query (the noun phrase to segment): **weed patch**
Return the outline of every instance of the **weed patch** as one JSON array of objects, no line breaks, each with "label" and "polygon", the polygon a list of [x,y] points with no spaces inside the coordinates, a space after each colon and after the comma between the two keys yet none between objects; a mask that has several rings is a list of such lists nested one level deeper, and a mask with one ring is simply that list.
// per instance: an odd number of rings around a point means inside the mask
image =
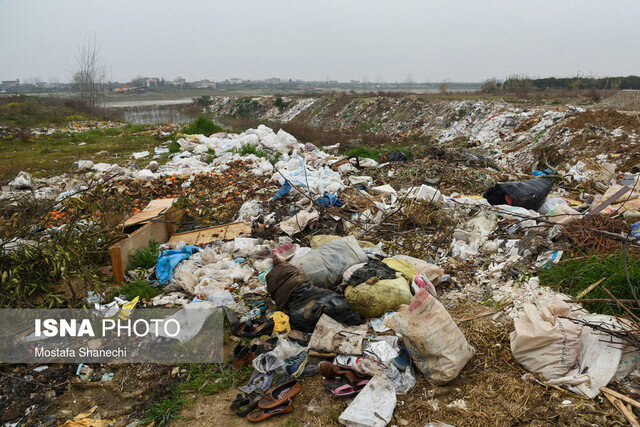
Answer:
[{"label": "weed patch", "polygon": [[130,282],[125,284],[117,290],[118,293],[126,296],[128,300],[132,300],[136,297],[139,297],[140,300],[150,300],[158,294],[158,288],[151,287],[146,280],[136,278]]},{"label": "weed patch", "polygon": [[[634,299],[626,279],[623,254],[619,253],[611,256],[594,256],[584,259],[569,260],[547,269],[540,269],[539,274],[542,283],[564,293],[575,296],[592,284],[606,276],[605,281],[584,297],[590,299],[611,298],[602,288],[606,288],[618,299]],[[638,283],[640,283],[640,257],[628,253],[627,262],[631,282],[636,289],[636,293],[640,294]],[[618,308],[604,303],[595,303],[587,305],[590,311],[607,314],[619,313]]]},{"label": "weed patch", "polygon": [[156,422],[154,423],[164,425],[173,420],[179,418],[179,414],[182,408],[186,406],[187,402],[184,396],[187,393],[201,393],[206,395],[219,393],[231,387],[236,387],[248,381],[254,368],[250,365],[238,370],[232,370],[230,358],[225,363],[212,365],[204,364],[194,364],[185,366],[188,372],[186,380],[176,386],[168,397],[152,405],[147,412],[145,421],[148,423]]},{"label": "weed patch", "polygon": [[240,148],[232,150],[233,153],[236,153],[241,155],[242,156],[250,154],[254,154],[258,157],[267,157],[266,153],[264,151],[260,150],[254,145],[247,143],[243,144]]},{"label": "weed patch", "polygon": [[217,125],[211,120],[203,116],[200,116],[184,128],[183,127],[183,132],[187,134],[201,134],[207,136],[216,133],[225,131],[226,130]]},{"label": "weed patch", "polygon": [[371,158],[378,161],[382,152],[381,150],[373,149],[361,146],[355,148],[348,151],[346,156],[356,156],[360,158]]},{"label": "weed patch", "polygon": [[159,243],[155,241],[151,241],[147,247],[143,247],[139,249],[130,256],[129,261],[129,269],[145,268],[146,269],[153,267],[156,264],[158,255],[159,247]]}]

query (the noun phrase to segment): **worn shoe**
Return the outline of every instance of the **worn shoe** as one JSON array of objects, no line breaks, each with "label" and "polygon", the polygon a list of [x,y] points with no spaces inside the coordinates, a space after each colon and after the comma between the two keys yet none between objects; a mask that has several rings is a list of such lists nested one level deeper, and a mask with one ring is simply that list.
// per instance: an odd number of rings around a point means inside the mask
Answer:
[{"label": "worn shoe", "polygon": [[284,361],[285,365],[285,370],[288,375],[293,378],[299,378],[303,373],[308,360],[307,351],[302,351],[297,355],[287,359]]},{"label": "worn shoe", "polygon": [[233,353],[232,368],[236,370],[240,369],[247,365],[251,363],[254,357],[254,355],[249,347],[239,344],[234,348]]},{"label": "worn shoe", "polygon": [[297,380],[291,380],[274,388],[266,394],[258,404],[258,407],[264,409],[272,409],[285,403],[301,391],[301,387]]},{"label": "worn shoe", "polygon": [[273,331],[274,327],[274,322],[272,319],[268,319],[268,320],[261,324],[256,326],[250,321],[238,324],[235,328],[231,328],[231,332],[235,335],[240,337],[253,338],[259,337],[263,335],[271,335]]},{"label": "worn shoe", "polygon": [[289,400],[281,405],[272,408],[264,409],[258,409],[250,413],[246,416],[247,420],[251,422],[259,422],[264,420],[272,416],[289,413],[293,411],[294,409],[293,403]]},{"label": "worn shoe", "polygon": [[235,412],[237,416],[243,417],[245,416],[255,409],[262,398],[262,393],[255,391],[250,393],[245,396],[244,400],[239,401],[235,406]]},{"label": "worn shoe", "polygon": [[358,382],[362,379],[357,373],[348,368],[342,367],[326,361],[318,363],[318,370],[321,375],[327,378],[335,378],[341,376],[345,378],[350,383],[354,384]]}]

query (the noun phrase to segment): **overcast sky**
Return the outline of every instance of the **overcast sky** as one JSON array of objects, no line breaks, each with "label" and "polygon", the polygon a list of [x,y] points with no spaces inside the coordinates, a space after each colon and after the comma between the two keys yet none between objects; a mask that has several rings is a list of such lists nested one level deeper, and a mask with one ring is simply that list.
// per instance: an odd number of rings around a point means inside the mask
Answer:
[{"label": "overcast sky", "polygon": [[95,37],[113,80],[126,81],[137,75],[156,76],[172,79],[179,75],[189,80],[208,78],[216,81],[234,77],[253,79],[274,77],[313,80],[353,80],[414,81],[474,81],[520,73],[536,76],[570,76],[578,73],[602,76],[640,74],[640,2],[636,0],[503,0],[446,1],[442,0],[219,0],[198,1],[176,0],[101,0],[0,0],[0,80],[32,78],[69,80],[78,43],[85,37]]}]

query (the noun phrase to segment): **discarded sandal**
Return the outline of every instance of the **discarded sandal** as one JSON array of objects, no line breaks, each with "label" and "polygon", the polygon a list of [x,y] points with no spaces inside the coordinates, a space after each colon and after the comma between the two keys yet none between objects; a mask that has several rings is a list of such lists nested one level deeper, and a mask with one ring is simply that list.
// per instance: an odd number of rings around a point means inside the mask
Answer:
[{"label": "discarded sandal", "polygon": [[343,397],[351,396],[358,393],[358,390],[343,377],[339,377],[335,378],[325,378],[324,383],[325,387],[330,391],[333,396],[338,398]]},{"label": "discarded sandal", "polygon": [[269,409],[274,408],[283,404],[301,391],[301,387],[297,380],[291,380],[274,388],[263,397],[258,404],[258,407],[264,409]]},{"label": "discarded sandal", "polygon": [[236,399],[231,403],[230,408],[230,409],[234,411],[236,410],[245,403],[247,399],[246,398],[243,394],[237,394]]},{"label": "discarded sandal", "polygon": [[262,394],[257,391],[255,391],[246,395],[244,400],[235,405],[235,412],[237,416],[243,417],[247,415],[257,407],[259,402],[262,398]]},{"label": "discarded sandal", "polygon": [[368,383],[370,380],[368,379],[364,379],[366,380],[362,380],[353,385],[353,387],[357,393],[358,392],[361,391]]},{"label": "discarded sandal", "polygon": [[272,408],[265,409],[261,408],[254,411],[250,413],[246,416],[247,420],[251,422],[259,422],[264,420],[272,416],[289,413],[293,411],[294,409],[293,403],[289,400],[283,404]]}]

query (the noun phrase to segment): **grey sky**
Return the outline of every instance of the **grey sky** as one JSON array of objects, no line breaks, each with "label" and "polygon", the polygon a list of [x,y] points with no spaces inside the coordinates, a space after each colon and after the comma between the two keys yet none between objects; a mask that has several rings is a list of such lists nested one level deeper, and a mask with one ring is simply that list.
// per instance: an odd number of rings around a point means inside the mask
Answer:
[{"label": "grey sky", "polygon": [[68,82],[73,66],[73,59],[79,39],[95,36],[114,80],[126,81],[137,75],[158,76],[172,79],[179,75],[189,80],[207,78],[215,80],[236,77],[255,79],[273,77],[313,80],[362,80],[405,81],[410,74],[414,81],[478,81],[490,77],[502,78],[512,73],[524,73],[534,76],[568,76],[577,74],[616,75],[640,74],[640,2],[616,0],[503,0],[448,1],[412,0],[230,0],[215,1],[63,0],[0,0],[0,79],[39,77],[47,81],[54,76]]}]

